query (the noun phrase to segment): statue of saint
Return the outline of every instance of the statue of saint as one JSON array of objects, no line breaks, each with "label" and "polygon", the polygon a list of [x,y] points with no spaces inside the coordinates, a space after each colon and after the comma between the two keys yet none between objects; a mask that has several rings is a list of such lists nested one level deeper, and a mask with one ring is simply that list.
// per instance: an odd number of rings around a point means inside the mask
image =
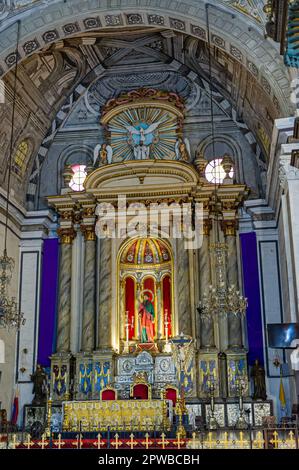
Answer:
[{"label": "statue of saint", "polygon": [[141,333],[141,343],[154,343],[154,323],[155,315],[153,303],[150,299],[150,296],[144,291],[143,300],[140,305],[139,310],[140,327]]},{"label": "statue of saint", "polygon": [[37,364],[36,371],[31,376],[31,380],[33,383],[33,389],[32,393],[34,394],[33,404],[41,404],[45,403],[46,399],[46,395],[47,379],[45,372],[43,368],[40,364]]},{"label": "statue of saint", "polygon": [[253,399],[259,399],[266,400],[267,398],[266,390],[265,377],[265,370],[260,363],[258,359],[256,359],[251,371],[251,377],[253,378],[254,390]]}]

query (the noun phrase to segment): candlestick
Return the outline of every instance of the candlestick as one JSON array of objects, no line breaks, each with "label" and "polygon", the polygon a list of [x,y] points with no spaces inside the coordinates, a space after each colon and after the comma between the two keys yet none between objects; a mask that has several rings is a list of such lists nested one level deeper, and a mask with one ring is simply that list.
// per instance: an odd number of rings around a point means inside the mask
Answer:
[{"label": "candlestick", "polygon": [[129,325],[130,327],[129,320],[129,311],[126,311],[126,321],[125,325],[126,333],[126,342],[124,351],[125,353],[129,353]]}]

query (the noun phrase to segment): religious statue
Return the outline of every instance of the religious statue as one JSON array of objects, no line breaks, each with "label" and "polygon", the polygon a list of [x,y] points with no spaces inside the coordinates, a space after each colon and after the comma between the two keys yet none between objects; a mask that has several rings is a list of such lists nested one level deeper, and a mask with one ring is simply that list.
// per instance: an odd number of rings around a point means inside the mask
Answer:
[{"label": "religious statue", "polygon": [[259,399],[266,400],[267,396],[266,392],[265,375],[265,370],[260,363],[258,359],[256,359],[251,371],[251,376],[253,379],[254,388],[253,399]]},{"label": "religious statue", "polygon": [[189,162],[190,160],[190,145],[188,139],[185,138],[184,140],[180,137],[177,141],[175,147],[176,156],[178,160],[180,159],[184,161]]},{"label": "religious statue", "polygon": [[160,120],[149,125],[146,123],[141,123],[137,126],[127,125],[123,127],[128,131],[129,135],[128,143],[133,146],[133,151],[135,160],[144,160],[150,158],[150,146],[155,142],[158,137],[157,131],[158,127],[164,120]]},{"label": "religious statue", "polygon": [[46,399],[46,398],[47,376],[43,368],[40,364],[37,364],[36,371],[30,376],[33,383],[33,388],[32,393],[34,394],[33,403],[34,404],[41,404],[45,403]]},{"label": "religious statue", "polygon": [[[149,290],[143,291],[143,300],[140,305],[139,310],[139,314],[141,338],[141,343],[154,343],[154,323],[155,315],[153,303],[153,293]],[[152,301],[150,298],[149,293],[152,293]]]},{"label": "religious statue", "polygon": [[99,144],[95,147],[94,152],[94,157],[93,166],[96,166],[96,164],[101,165],[111,164],[112,162],[113,155],[113,151],[111,146],[104,143],[105,144]]}]

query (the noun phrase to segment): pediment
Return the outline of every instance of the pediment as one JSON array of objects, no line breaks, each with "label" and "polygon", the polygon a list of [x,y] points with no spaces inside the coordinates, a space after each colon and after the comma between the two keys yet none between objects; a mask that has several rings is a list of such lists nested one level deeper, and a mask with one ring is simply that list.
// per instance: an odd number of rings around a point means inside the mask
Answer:
[{"label": "pediment", "polygon": [[189,192],[197,186],[199,182],[199,177],[194,167],[189,164],[180,161],[166,160],[153,160],[152,162],[148,160],[142,161],[128,161],[104,166],[100,167],[89,174],[85,182],[85,187],[86,193],[94,195],[95,197],[119,194],[144,193],[160,193],[177,190]]}]

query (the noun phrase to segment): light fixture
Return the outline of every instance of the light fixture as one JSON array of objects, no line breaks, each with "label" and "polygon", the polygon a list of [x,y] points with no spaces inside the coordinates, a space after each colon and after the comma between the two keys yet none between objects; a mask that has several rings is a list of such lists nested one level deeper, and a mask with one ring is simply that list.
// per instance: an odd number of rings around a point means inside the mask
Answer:
[{"label": "light fixture", "polygon": [[[213,203],[216,223],[216,242],[210,245],[210,252],[215,256],[215,273],[216,281],[214,285],[210,285],[207,291],[203,293],[198,309],[202,320],[207,321],[216,320],[230,316],[245,316],[247,307],[247,299],[243,297],[235,285],[228,285],[226,281],[226,266],[227,245],[220,242],[219,231],[219,218],[220,206],[217,191],[217,184],[220,184],[220,179],[216,172],[214,175],[215,190]],[[206,5],[206,17],[208,37],[209,65],[210,98],[211,110],[212,143],[213,147],[213,152],[215,156],[214,110],[213,101],[211,50],[210,33],[208,9],[208,5]],[[218,162],[218,173],[221,168],[222,184],[231,183],[233,174],[232,171],[232,159],[226,154],[222,160],[214,160]]]},{"label": "light fixture", "polygon": [[225,263],[225,259],[227,248],[226,244],[218,242],[210,245],[211,252],[214,252],[215,260],[215,265],[216,281],[215,285],[210,285],[207,291],[203,295],[202,299],[199,305],[199,309],[202,320],[210,321],[211,319],[218,320],[218,318],[225,318],[230,315],[239,316],[245,316],[247,307],[247,299],[243,297],[234,284],[226,285]]},{"label": "light fixture", "polygon": [[15,114],[16,94],[18,63],[18,52],[20,33],[20,21],[18,21],[17,38],[15,57],[16,57],[16,64],[14,76],[14,84],[12,106],[11,134],[10,143],[10,150],[8,164],[8,177],[6,203],[5,233],[4,240],[4,249],[3,254],[0,258],[0,327],[9,329],[14,328],[19,329],[25,322],[24,315],[20,312],[15,298],[8,295],[8,287],[10,283],[15,264],[14,260],[7,255],[7,240],[8,224],[9,202],[11,176],[12,162],[12,158],[14,139],[14,122]]}]

